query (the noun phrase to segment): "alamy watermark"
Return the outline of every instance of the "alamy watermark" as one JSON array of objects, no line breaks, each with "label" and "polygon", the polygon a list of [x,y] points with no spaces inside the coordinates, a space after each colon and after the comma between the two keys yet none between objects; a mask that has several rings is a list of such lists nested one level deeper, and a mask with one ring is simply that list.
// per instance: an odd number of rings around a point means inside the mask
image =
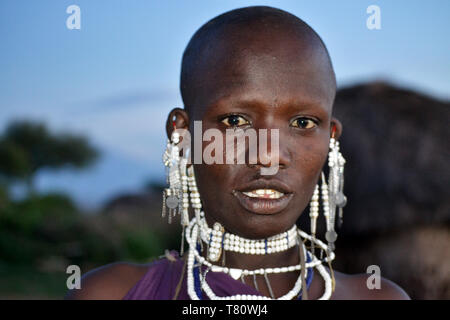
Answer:
[{"label": "alamy watermark", "polygon": [[371,274],[368,278],[366,282],[367,288],[370,290],[377,289],[381,289],[381,274],[380,267],[377,265],[370,265],[369,267],[368,265],[366,272],[369,274]]},{"label": "alamy watermark", "polygon": [[[381,8],[377,5],[369,5],[366,10],[366,13],[371,15],[366,19],[366,27],[370,30],[381,30]],[[70,30],[75,30],[73,29],[80,30],[81,28],[81,8],[77,5],[73,4],[66,8],[66,13],[71,15],[66,19],[66,27]]]},{"label": "alamy watermark", "polygon": [[379,6],[375,5],[371,5],[367,7],[366,12],[366,13],[371,15],[366,19],[366,25],[369,30],[380,30],[381,28],[381,10]]},{"label": "alamy watermark", "polygon": [[81,270],[79,266],[77,265],[69,265],[66,270],[66,274],[72,274],[67,278],[66,283],[67,288],[71,290],[72,289],[81,289]]},{"label": "alamy watermark", "polygon": [[[225,135],[220,129],[212,128],[202,131],[202,121],[194,121],[194,141],[192,141],[190,132],[186,129],[177,129],[173,131],[177,133],[183,138],[178,146],[183,155],[187,157],[188,163],[201,164],[256,164],[261,165],[261,175],[273,175],[278,172],[279,164],[279,129],[260,129],[249,128],[244,130],[240,128],[226,129]],[[211,142],[204,147],[203,149],[203,142]],[[248,163],[246,161],[247,149],[248,151]],[[193,152],[190,151],[193,145]],[[270,142],[270,152],[269,149],[269,140]],[[248,149],[246,148],[248,140]]]},{"label": "alamy watermark", "polygon": [[67,7],[66,12],[66,13],[71,15],[66,19],[66,27],[70,30],[76,29],[79,30],[81,29],[81,10],[79,6],[75,5],[71,5]]}]

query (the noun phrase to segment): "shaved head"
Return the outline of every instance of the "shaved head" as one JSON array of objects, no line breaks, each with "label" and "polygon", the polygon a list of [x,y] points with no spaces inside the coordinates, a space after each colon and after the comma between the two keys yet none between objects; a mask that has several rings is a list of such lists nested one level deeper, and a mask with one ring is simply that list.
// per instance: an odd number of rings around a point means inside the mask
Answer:
[{"label": "shaved head", "polygon": [[[328,52],[323,42],[316,32],[303,21],[290,13],[270,7],[262,6],[255,6],[233,10],[220,15],[203,25],[192,37],[183,55],[180,86],[183,101],[186,110],[194,119],[201,116],[192,110],[200,110],[211,103],[215,99],[227,93],[222,88],[236,88],[248,83],[258,77],[279,76],[279,72],[295,73],[297,77],[309,78],[312,76],[320,78],[321,85],[307,88],[314,91],[329,91],[331,107],[336,89],[336,79]],[[276,82],[283,86],[283,82],[288,85],[289,77]],[[267,69],[261,73],[261,67]],[[272,73],[272,69],[278,71]]]}]

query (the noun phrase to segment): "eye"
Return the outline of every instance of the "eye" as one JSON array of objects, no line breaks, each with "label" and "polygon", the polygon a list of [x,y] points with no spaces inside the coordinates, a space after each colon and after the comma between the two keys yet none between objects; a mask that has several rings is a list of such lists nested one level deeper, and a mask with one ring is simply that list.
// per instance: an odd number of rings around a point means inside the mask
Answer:
[{"label": "eye", "polygon": [[224,118],[223,118],[221,122],[225,124],[226,126],[231,127],[237,127],[245,125],[250,123],[246,119],[239,115],[230,115]]},{"label": "eye", "polygon": [[313,120],[309,118],[303,117],[301,117],[296,119],[292,122],[292,126],[297,127],[301,129],[311,129],[318,125],[317,124],[316,121]]}]

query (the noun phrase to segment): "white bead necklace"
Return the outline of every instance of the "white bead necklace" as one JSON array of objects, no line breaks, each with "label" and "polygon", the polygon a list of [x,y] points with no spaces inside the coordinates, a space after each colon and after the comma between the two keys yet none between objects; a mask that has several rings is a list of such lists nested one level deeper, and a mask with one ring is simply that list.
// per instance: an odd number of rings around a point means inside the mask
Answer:
[{"label": "white bead necklace", "polygon": [[[249,300],[271,300],[271,298],[257,295],[236,295],[225,297],[220,297],[214,294],[214,293],[207,283],[205,278],[201,280],[202,288],[207,295],[211,300],[240,300],[244,299]],[[193,269],[195,258],[193,253],[195,249],[189,251],[187,269],[188,275],[193,275],[190,277],[188,277],[188,290],[189,294],[193,300],[198,300],[199,298],[196,293],[194,288]],[[299,276],[293,288],[288,293],[277,299],[278,300],[290,300],[299,294],[302,286],[301,276]],[[193,229],[192,239],[195,244],[196,238],[196,234],[198,226],[196,224]],[[190,233],[191,229],[187,232]]]},{"label": "white bead necklace", "polygon": [[[243,276],[261,275],[275,273],[283,273],[297,271],[301,269],[301,265],[299,264],[294,265],[286,267],[264,268],[257,269],[253,270],[231,268],[215,265],[210,262],[202,256],[201,256],[196,249],[194,252],[195,259],[199,261],[199,263],[206,265],[213,272],[220,272],[227,273],[235,279],[237,279]],[[327,249],[326,245],[321,241],[306,234],[303,231],[299,230],[298,234],[309,240],[313,240],[317,246],[325,250]],[[306,263],[305,266],[307,268],[315,267],[323,262],[318,259],[317,260]],[[332,251],[329,257],[325,257],[324,262],[331,262],[335,256]]]},{"label": "white bead necklace", "polygon": [[221,250],[223,250],[246,254],[251,254],[258,255],[269,254],[284,251],[295,246],[297,243],[297,228],[295,225],[287,231],[265,239],[260,239],[256,240],[252,239],[248,239],[223,231],[223,228],[216,224],[212,229],[208,227],[203,211],[200,220],[200,230],[201,238],[205,243],[209,244],[211,258],[210,261],[217,261],[220,256]]},{"label": "white bead necklace", "polygon": [[[258,269],[253,271],[215,266],[211,264],[199,254],[196,248],[198,229],[199,227],[194,217],[186,230],[186,239],[190,247],[187,264],[187,277],[188,293],[192,300],[200,300],[195,290],[194,279],[194,261],[198,258],[200,265],[204,264],[214,272],[224,272],[230,274],[234,279],[238,272],[242,276],[246,272],[249,274],[261,274],[256,272],[262,271],[264,275],[269,272],[266,271],[270,269],[270,273],[289,272],[294,266],[289,267],[277,268]],[[220,297],[214,294],[214,293],[207,283],[206,276],[201,281],[201,287],[211,300],[272,300],[271,298],[257,295],[236,295],[224,297]],[[321,264],[322,262],[310,253],[312,257],[312,262],[307,264],[308,267],[313,266],[318,270],[319,274],[323,277],[325,284],[325,292],[319,300],[329,299],[331,295],[331,291],[332,281],[330,276]],[[276,300],[289,300],[298,295],[301,289],[302,285],[301,277],[299,277],[294,286],[288,293]],[[316,244],[325,249],[327,248],[324,243],[308,235],[302,231],[298,230],[299,235],[316,242]],[[332,251],[329,258],[330,262],[334,257]],[[307,251],[303,244],[303,250]]]}]

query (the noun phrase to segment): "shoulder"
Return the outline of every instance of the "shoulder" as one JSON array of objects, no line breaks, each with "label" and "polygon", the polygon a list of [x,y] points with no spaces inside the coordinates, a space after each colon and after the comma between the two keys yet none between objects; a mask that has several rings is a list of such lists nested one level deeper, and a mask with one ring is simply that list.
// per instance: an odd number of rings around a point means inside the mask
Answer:
[{"label": "shoulder", "polygon": [[336,288],[340,288],[333,293],[333,298],[339,299],[369,300],[410,300],[410,298],[406,292],[399,286],[390,280],[389,280],[380,276],[377,280],[372,274],[356,274],[350,275],[335,271],[336,284]]},{"label": "shoulder", "polygon": [[67,292],[65,299],[74,300],[118,300],[123,298],[126,294],[145,274],[151,264],[136,264],[124,262],[117,262],[100,267],[90,271],[81,277],[81,289],[73,289]]}]

